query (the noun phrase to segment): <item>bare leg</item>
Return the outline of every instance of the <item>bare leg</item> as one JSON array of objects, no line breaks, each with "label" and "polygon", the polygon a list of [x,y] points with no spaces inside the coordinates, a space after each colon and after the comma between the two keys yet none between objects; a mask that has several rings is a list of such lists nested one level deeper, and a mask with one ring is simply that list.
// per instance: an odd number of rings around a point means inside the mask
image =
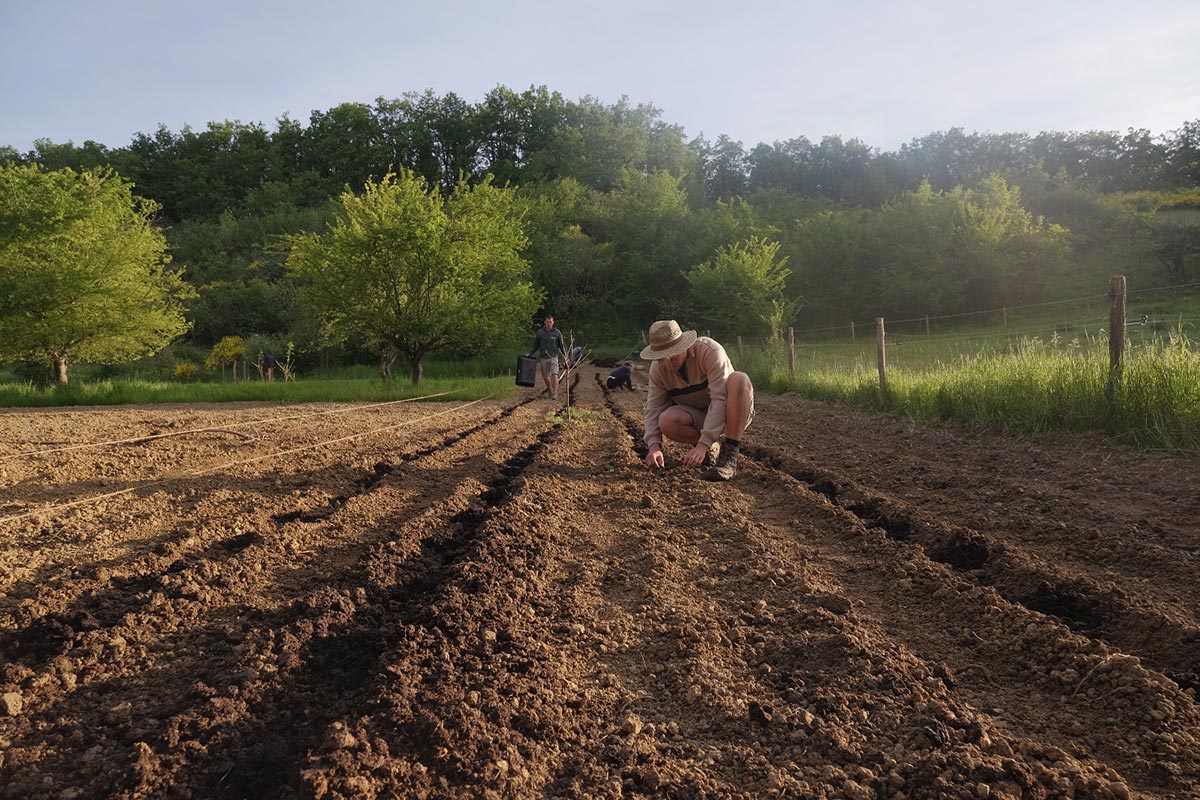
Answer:
[{"label": "bare leg", "polygon": [[659,416],[659,425],[664,436],[674,441],[694,446],[700,440],[700,431],[695,427],[691,414],[676,408],[669,408]]},{"label": "bare leg", "polygon": [[753,386],[748,376],[741,372],[733,372],[727,380],[727,394],[725,438],[740,441],[747,424],[753,399]]}]

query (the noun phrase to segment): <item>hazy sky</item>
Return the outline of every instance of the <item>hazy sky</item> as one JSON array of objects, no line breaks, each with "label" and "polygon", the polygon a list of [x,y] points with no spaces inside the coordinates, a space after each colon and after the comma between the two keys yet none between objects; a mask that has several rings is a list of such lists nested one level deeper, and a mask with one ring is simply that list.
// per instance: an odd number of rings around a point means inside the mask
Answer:
[{"label": "hazy sky", "polygon": [[1200,117],[1200,3],[1196,0],[1090,0],[770,1],[710,2],[706,0],[423,0],[0,0],[0,143],[25,152],[37,138],[125,146],[136,132],[153,133],[161,122],[173,131],[226,119],[263,123],[270,131],[283,113],[306,124],[312,110],[429,89],[474,103],[499,84],[519,91],[541,84],[573,100],[589,94],[610,105],[622,97],[661,108],[664,121],[684,126],[687,136],[728,134],[745,144],[835,134],[887,150],[931,132],[956,127],[982,132],[1147,128],[1159,135]]}]

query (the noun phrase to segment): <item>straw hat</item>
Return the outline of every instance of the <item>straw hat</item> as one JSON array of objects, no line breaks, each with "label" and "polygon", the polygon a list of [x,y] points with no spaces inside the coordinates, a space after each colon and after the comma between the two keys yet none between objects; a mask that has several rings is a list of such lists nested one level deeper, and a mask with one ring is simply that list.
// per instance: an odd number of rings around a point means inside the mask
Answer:
[{"label": "straw hat", "polygon": [[653,322],[649,330],[649,345],[641,351],[641,358],[649,360],[655,360],[673,357],[686,350],[695,342],[697,335],[695,331],[682,332],[676,321],[671,320]]}]

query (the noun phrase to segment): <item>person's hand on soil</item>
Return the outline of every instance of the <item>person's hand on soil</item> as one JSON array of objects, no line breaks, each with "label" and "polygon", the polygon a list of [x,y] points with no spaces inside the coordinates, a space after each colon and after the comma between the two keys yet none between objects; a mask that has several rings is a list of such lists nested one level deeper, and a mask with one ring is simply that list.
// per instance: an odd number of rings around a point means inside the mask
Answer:
[{"label": "person's hand on soil", "polygon": [[708,451],[708,446],[701,443],[698,443],[691,448],[683,458],[683,463],[687,466],[697,466],[702,463]]},{"label": "person's hand on soil", "polygon": [[651,468],[660,469],[665,466],[665,460],[661,448],[655,446],[650,448],[645,460],[646,465]]}]

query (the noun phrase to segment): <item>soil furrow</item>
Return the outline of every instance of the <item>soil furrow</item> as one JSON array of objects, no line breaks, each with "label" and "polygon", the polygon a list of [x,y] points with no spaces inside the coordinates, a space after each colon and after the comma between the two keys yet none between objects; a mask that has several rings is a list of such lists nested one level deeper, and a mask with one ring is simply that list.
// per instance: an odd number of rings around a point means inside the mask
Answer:
[{"label": "soil furrow", "polygon": [[[145,679],[152,678],[164,685],[197,683],[161,660],[187,639],[205,656],[218,671],[242,676],[219,690],[207,685],[183,694],[183,703],[160,704],[160,717],[132,724],[114,716],[114,744],[141,731],[140,743],[177,740],[184,729],[177,717],[187,718],[195,701],[216,705],[225,713],[249,692],[247,676],[264,676],[273,682],[279,667],[259,661],[249,668],[238,665],[257,650],[272,651],[278,640],[295,643],[301,639],[285,632],[294,627],[311,631],[312,601],[324,592],[347,597],[347,590],[323,589],[312,594],[312,585],[347,583],[358,585],[363,581],[338,569],[349,558],[346,552],[331,560],[335,566],[323,579],[296,586],[302,594],[280,611],[264,613],[248,607],[234,614],[234,625],[227,624],[220,609],[229,607],[229,600],[247,592],[263,575],[263,565],[275,560],[272,550],[278,548],[283,556],[300,548],[279,548],[281,536],[271,533],[268,546],[251,547],[262,537],[253,532],[219,540],[206,549],[160,563],[162,575],[142,575],[129,582],[113,578],[109,600],[122,603],[124,609],[115,609],[88,594],[84,600],[93,610],[102,609],[104,618],[116,624],[115,630],[105,630],[85,608],[79,614],[83,636],[76,630],[71,659],[55,653],[45,654],[53,668],[46,677],[55,686],[61,680],[68,685],[72,700],[130,709],[145,701]],[[30,669],[12,664],[7,670],[9,679],[39,682]],[[148,753],[132,752],[130,772],[146,772]],[[213,578],[220,573],[239,581],[213,592]],[[79,732],[72,725],[56,730],[51,738],[74,739]],[[514,438],[510,430],[479,444],[487,448]],[[248,548],[253,553],[249,561],[234,570],[231,559]],[[119,764],[90,765],[90,769],[102,768],[106,775],[120,774]],[[26,693],[26,715],[38,706],[36,692]],[[502,491],[510,479],[501,475],[486,493]],[[53,702],[44,708],[44,719],[58,718],[57,706]],[[120,674],[123,669],[131,670],[130,680],[106,680],[106,675]],[[60,764],[63,775],[73,774],[80,764]],[[85,664],[107,661],[103,670],[94,670]],[[207,554],[220,556],[220,572]],[[448,449],[444,443],[432,449],[440,454]],[[430,479],[443,483],[435,467]],[[315,657],[317,664],[327,664],[320,652]],[[122,652],[113,652],[112,642],[119,642]],[[53,759],[43,759],[48,769],[53,769]],[[166,614],[165,624],[152,621]],[[366,542],[349,549],[365,550]],[[21,755],[32,756],[34,746]],[[18,748],[31,742],[18,740]],[[442,503],[451,510],[456,503]],[[145,637],[154,628],[159,633]]]},{"label": "soil furrow", "polygon": [[[868,800],[1200,797],[1200,716],[1193,681],[1200,536],[1186,523],[1197,494],[1181,459],[1131,451],[1090,437],[1003,437],[884,418],[785,397],[762,396],[734,481],[715,485],[679,463],[682,447],[668,444],[666,470],[649,471],[641,461],[641,393],[607,393],[600,374],[576,372],[567,397],[552,402],[532,392],[417,424],[352,448],[242,466],[197,484],[195,495],[151,492],[0,531],[0,798],[162,797],[663,798],[804,798]],[[230,437],[174,437],[100,458],[76,454],[0,474],[6,501],[23,505],[61,485],[133,480],[179,463],[212,463],[232,454]],[[201,409],[0,413],[0,439],[57,442],[64,423],[89,424],[94,437],[119,436],[121,430],[222,426],[238,415]],[[398,418],[393,412],[314,420],[291,444],[330,439]],[[405,409],[415,420],[443,406]]]},{"label": "soil furrow", "polygon": [[[185,785],[198,796],[230,795],[264,797],[303,795],[300,771],[306,754],[319,750],[324,738],[337,739],[346,728],[332,726],[350,707],[368,711],[377,705],[370,683],[385,655],[414,637],[416,628],[426,625],[442,587],[455,579],[463,563],[480,544],[479,537],[487,521],[520,490],[522,472],[556,434],[552,429],[508,458],[482,491],[464,501],[465,507],[439,524],[426,527],[415,547],[399,552],[391,548],[378,548],[368,555],[361,573],[372,576],[389,576],[384,583],[373,581],[356,590],[357,599],[332,607],[330,613],[303,627],[308,636],[299,635],[292,660],[297,662],[268,687],[254,687],[244,702],[254,707],[254,716],[222,724],[223,729],[206,748],[206,757],[180,765],[169,772],[172,786]],[[154,789],[156,782],[142,783],[141,790]]]},{"label": "soil furrow", "polygon": [[917,545],[932,561],[946,565],[978,585],[992,587],[1007,601],[1056,618],[1077,633],[1106,642],[1123,652],[1141,657],[1148,665],[1171,678],[1183,688],[1200,689],[1200,628],[1175,614],[1163,614],[1164,609],[1141,606],[1125,592],[1113,585],[1101,586],[1083,578],[1071,577],[1017,545],[1006,545],[975,531],[941,521],[924,511],[918,512],[895,500],[870,496],[852,482],[820,474],[767,448],[750,446],[743,451],[759,462],[790,475],[861,520],[867,527],[882,529],[890,539]]},{"label": "soil furrow", "polygon": [[[0,657],[38,669],[37,663],[65,653],[76,633],[114,626],[125,614],[137,611],[147,602],[146,592],[159,585],[165,575],[175,575],[214,562],[226,561],[252,544],[263,542],[263,535],[257,530],[244,530],[238,524],[228,536],[218,530],[209,535],[186,522],[162,537],[153,552],[126,566],[127,574],[114,576],[109,569],[100,568],[89,578],[77,575],[71,584],[77,595],[69,597],[63,592],[47,592],[41,581],[7,587],[9,598],[16,600],[30,596],[33,602],[23,607],[14,630],[0,630]],[[406,463],[435,454],[509,417],[522,404],[518,403],[479,423],[443,436],[433,445],[401,454],[399,461]],[[295,511],[275,515],[271,518],[278,524],[300,519],[307,521],[326,518],[350,499],[350,495],[331,500],[321,512]],[[370,477],[358,481],[359,495],[367,492],[396,468],[381,461]],[[250,495],[240,511],[249,515],[262,501]],[[201,541],[213,542],[208,547],[198,546]],[[214,487],[201,491],[211,493]]]}]

